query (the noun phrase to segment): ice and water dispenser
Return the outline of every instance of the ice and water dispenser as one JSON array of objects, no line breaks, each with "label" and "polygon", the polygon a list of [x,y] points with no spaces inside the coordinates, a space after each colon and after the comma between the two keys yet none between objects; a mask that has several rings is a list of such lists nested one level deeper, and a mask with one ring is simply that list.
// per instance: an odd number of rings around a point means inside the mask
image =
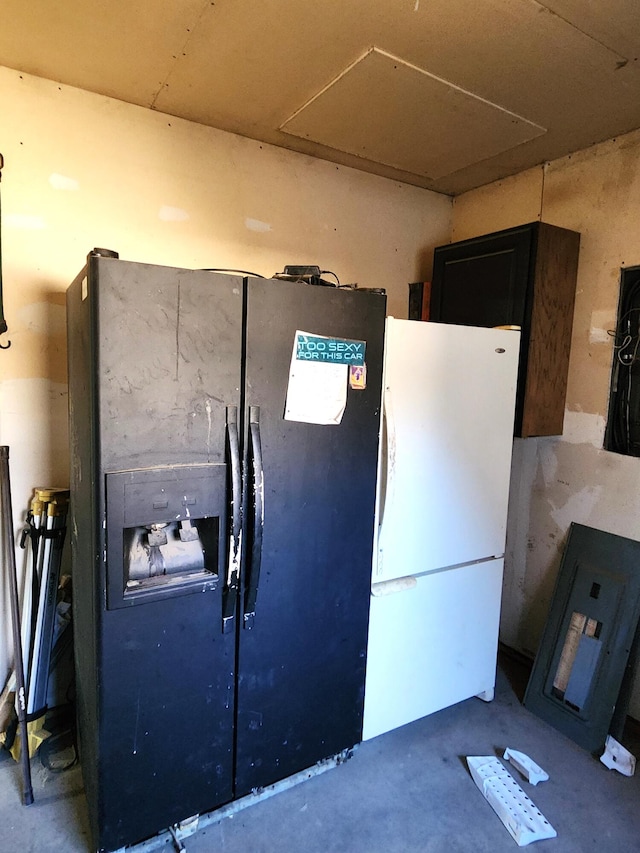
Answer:
[{"label": "ice and water dispenser", "polygon": [[224,578],[226,522],[226,466],[222,464],[190,465],[115,472],[106,475],[108,575],[107,580],[107,605],[110,610],[183,593],[214,589],[220,578]]}]

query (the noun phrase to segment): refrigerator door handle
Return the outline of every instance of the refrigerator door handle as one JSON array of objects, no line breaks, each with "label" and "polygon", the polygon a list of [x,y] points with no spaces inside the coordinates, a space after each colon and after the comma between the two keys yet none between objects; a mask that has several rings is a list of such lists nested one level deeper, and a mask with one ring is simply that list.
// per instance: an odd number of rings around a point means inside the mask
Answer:
[{"label": "refrigerator door handle", "polygon": [[381,527],[384,519],[385,510],[393,504],[395,485],[396,451],[397,440],[391,389],[387,386],[384,391],[383,406],[383,432],[386,440],[382,445],[382,454],[379,514],[379,527]]},{"label": "refrigerator door handle", "polygon": [[241,559],[241,501],[242,487],[238,427],[238,412],[236,406],[227,406],[226,417],[227,443],[231,466],[231,526],[229,540],[229,552],[227,566],[227,575],[222,600],[222,627],[223,633],[228,633],[233,629],[239,583]]},{"label": "refrigerator door handle", "polygon": [[243,626],[246,630],[252,628],[254,623],[261,562],[264,522],[264,472],[262,454],[260,430],[260,408],[252,405],[249,409],[249,429],[253,483],[252,488],[253,514],[253,523],[250,558],[248,564]]},{"label": "refrigerator door handle", "polygon": [[379,472],[379,485],[377,515],[377,526],[375,544],[375,556],[373,570],[372,583],[381,582],[385,574],[385,532],[393,523],[393,507],[395,498],[396,460],[397,439],[391,388],[385,384],[383,400],[382,437],[380,445]]}]

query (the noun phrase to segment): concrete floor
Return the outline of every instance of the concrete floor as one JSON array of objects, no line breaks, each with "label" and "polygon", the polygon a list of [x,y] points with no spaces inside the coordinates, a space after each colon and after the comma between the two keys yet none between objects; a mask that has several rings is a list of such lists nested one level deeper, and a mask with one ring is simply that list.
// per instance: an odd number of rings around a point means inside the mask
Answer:
[{"label": "concrete floor", "polygon": [[[198,831],[184,842],[188,853],[428,853],[512,853],[518,847],[472,781],[463,758],[467,755],[498,755],[508,746],[527,753],[550,774],[550,780],[533,788],[511,767],[514,777],[557,831],[558,838],[535,843],[538,853],[628,852],[640,850],[640,774],[630,779],[612,771],[521,706],[525,672],[511,660],[500,661],[496,698],[491,704],[472,699],[360,746],[351,761]],[[86,853],[91,850],[80,768],[57,774],[46,771],[36,757],[32,762],[35,803],[27,808],[20,805],[20,770],[5,752],[0,758],[0,850],[24,853]],[[625,744],[637,754],[640,743],[629,736]],[[154,849],[173,850],[168,842]]]}]

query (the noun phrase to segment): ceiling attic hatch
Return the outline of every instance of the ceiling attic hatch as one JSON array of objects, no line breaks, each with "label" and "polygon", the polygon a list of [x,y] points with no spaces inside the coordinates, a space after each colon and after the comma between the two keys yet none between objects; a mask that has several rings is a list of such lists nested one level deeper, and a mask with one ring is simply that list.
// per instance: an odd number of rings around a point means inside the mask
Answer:
[{"label": "ceiling attic hatch", "polygon": [[281,125],[280,131],[371,161],[434,180],[445,177],[461,169],[487,159],[546,133],[546,129],[530,121],[374,46],[344,70]]}]

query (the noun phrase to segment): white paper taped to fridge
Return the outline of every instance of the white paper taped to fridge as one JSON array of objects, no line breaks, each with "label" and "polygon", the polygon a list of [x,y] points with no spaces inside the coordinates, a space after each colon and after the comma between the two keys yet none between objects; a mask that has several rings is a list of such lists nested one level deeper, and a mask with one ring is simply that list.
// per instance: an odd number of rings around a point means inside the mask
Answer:
[{"label": "white paper taped to fridge", "polygon": [[364,366],[365,342],[323,336],[296,330],[290,367],[284,418],[287,420],[318,424],[340,424],[346,407],[349,365]]}]

